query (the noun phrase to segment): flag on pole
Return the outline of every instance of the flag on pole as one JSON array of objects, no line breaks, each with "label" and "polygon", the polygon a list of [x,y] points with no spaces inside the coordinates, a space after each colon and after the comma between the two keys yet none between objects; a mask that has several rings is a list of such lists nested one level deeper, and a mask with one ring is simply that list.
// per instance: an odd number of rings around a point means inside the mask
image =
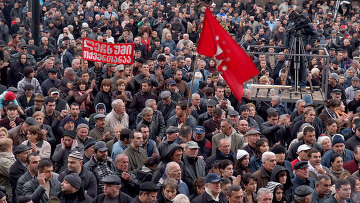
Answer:
[{"label": "flag on pole", "polygon": [[229,86],[233,94],[240,102],[243,94],[243,83],[254,76],[256,76],[259,72],[251,59],[247,54],[224,29],[219,23],[208,8],[207,8],[205,12],[203,26],[197,48],[197,53],[210,57],[214,57],[217,63],[219,72]]}]

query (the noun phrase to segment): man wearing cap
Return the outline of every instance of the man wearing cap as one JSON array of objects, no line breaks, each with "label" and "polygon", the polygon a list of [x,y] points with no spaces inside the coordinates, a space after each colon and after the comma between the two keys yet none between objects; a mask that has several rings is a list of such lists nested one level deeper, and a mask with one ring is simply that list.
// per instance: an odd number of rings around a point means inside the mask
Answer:
[{"label": "man wearing cap", "polygon": [[144,164],[144,162],[147,158],[148,157],[146,151],[142,148],[143,142],[143,136],[141,132],[137,131],[133,131],[133,133],[131,133],[129,137],[130,139],[130,145],[125,149],[123,153],[127,155],[129,158],[129,171],[132,172],[139,167],[143,166]]},{"label": "man wearing cap", "polygon": [[159,102],[158,103],[158,108],[159,110],[162,114],[164,118],[164,121],[166,121],[170,118],[172,111],[176,108],[177,102],[176,102],[173,100],[172,99],[171,92],[166,90],[164,92],[163,90],[160,94],[161,101]]},{"label": "man wearing cap", "polygon": [[74,150],[69,155],[66,160],[67,164],[65,169],[60,172],[59,175],[58,180],[63,183],[64,177],[65,177],[70,174],[74,173],[80,176],[81,180],[80,182],[82,188],[90,197],[95,198],[97,194],[98,190],[97,185],[97,181],[95,175],[90,171],[84,169],[83,164],[83,158],[82,154],[78,151]]},{"label": "man wearing cap", "polygon": [[21,118],[17,116],[19,115],[18,108],[20,107],[21,109],[21,107],[11,102],[6,106],[6,117],[2,118],[0,121],[0,126],[4,127],[8,130],[9,130],[18,126],[25,121]]},{"label": "man wearing cap", "polygon": [[196,193],[195,188],[193,188],[193,184],[194,180],[205,176],[206,174],[206,163],[202,158],[198,157],[199,148],[200,148],[196,142],[192,141],[188,141],[185,148],[183,157],[184,167],[185,165],[184,171],[184,175],[183,179],[184,181],[187,185],[191,194]]},{"label": "man wearing cap", "polygon": [[332,97],[329,99],[333,99],[341,101],[341,95],[342,93],[340,89],[333,89],[330,95]]},{"label": "man wearing cap", "polygon": [[[57,77],[59,77],[60,71],[57,70],[54,66],[54,61],[52,59],[48,58],[47,60],[46,58],[44,65],[41,67],[39,69],[36,74],[36,78],[39,82],[41,84],[47,79],[49,78],[49,70],[54,69],[52,70],[56,70],[57,73]],[[47,92],[46,93],[47,95]]]},{"label": "man wearing cap", "polygon": [[294,166],[297,162],[302,161],[307,161],[309,160],[308,153],[311,148],[307,145],[305,144],[303,144],[299,146],[297,150],[298,157],[291,162],[291,164],[294,170]]},{"label": "man wearing cap", "polygon": [[99,194],[103,193],[103,190],[104,186],[102,181],[101,180],[108,175],[113,174],[113,165],[112,161],[108,156],[108,150],[106,146],[106,143],[102,141],[97,141],[94,147],[94,151],[95,153],[91,158],[85,165],[84,163],[84,169],[91,171],[95,176],[97,180],[98,184],[98,190],[97,194]]},{"label": "man wearing cap", "polygon": [[292,178],[293,190],[294,190],[301,185],[305,185],[309,186],[313,189],[315,189],[315,181],[313,178],[309,177],[309,169],[308,162],[306,161],[300,161],[294,165],[294,168],[295,178]]},{"label": "man wearing cap", "polygon": [[103,114],[98,114],[94,116],[95,122],[95,126],[89,133],[89,137],[95,140],[95,141],[99,141],[101,140],[105,142],[107,142],[112,139],[114,138],[114,133],[112,129],[112,128],[106,126],[105,117],[107,117]]},{"label": "man wearing cap", "polygon": [[55,166],[55,170],[58,174],[59,173],[65,169],[66,169],[67,165],[67,159],[70,153],[75,150],[78,151],[83,151],[83,147],[82,150],[78,145],[76,139],[76,134],[74,131],[70,130],[65,130],[63,134],[63,136],[61,140],[61,144],[58,144],[52,156],[52,161],[54,162]]},{"label": "man wearing cap", "polygon": [[9,180],[12,188],[13,200],[14,201],[16,196],[15,193],[15,191],[18,179],[24,174],[27,172],[26,161],[27,158],[31,151],[31,148],[28,146],[21,144],[14,148],[14,153],[16,157],[16,162],[11,165],[9,173]]},{"label": "man wearing cap", "polygon": [[286,154],[286,150],[284,146],[280,145],[276,145],[271,149],[271,153],[272,152],[275,154],[277,165],[284,167],[289,171],[291,178],[293,178],[294,177],[293,168],[291,164],[288,160],[285,160]]},{"label": "man wearing cap", "polygon": [[168,80],[167,84],[166,85],[166,90],[168,90],[171,94],[171,100],[177,102],[178,102],[181,97],[181,96],[178,92],[178,90],[175,80]]},{"label": "man wearing cap", "polygon": [[20,125],[16,126],[16,127],[11,129],[8,133],[8,137],[13,140],[14,147],[15,146],[17,146],[26,140],[27,140],[27,138],[28,128],[33,125],[38,125],[38,124],[34,118],[30,117],[29,117]]},{"label": "man wearing cap", "polygon": [[222,111],[220,108],[215,108],[212,113],[212,117],[209,119],[205,121],[204,121],[203,125],[205,130],[206,135],[206,139],[211,140],[212,140],[212,137],[220,132],[220,125],[221,121]]},{"label": "man wearing cap", "polygon": [[25,60],[28,61],[30,66],[35,67],[36,65],[36,60],[35,60],[33,55],[27,53],[27,47],[26,43],[19,43],[18,46],[17,53],[11,55],[10,58],[10,66],[13,66],[16,62],[20,61],[20,57],[22,54],[26,54],[27,59]]},{"label": "man wearing cap", "polygon": [[[167,126],[175,126],[179,127],[183,125],[185,125],[191,127],[192,129],[196,127],[197,123],[196,119],[191,115],[187,115],[186,110],[187,110],[187,106],[185,102],[179,102],[176,107],[175,111],[175,115],[171,116],[167,122]],[[189,117],[186,117],[187,116]]]},{"label": "man wearing cap", "polygon": [[176,143],[174,143],[178,138],[179,129],[177,127],[171,126],[167,128],[166,133],[166,140],[160,143],[158,149],[160,156],[161,157],[165,157],[168,151],[169,146]]},{"label": "man wearing cap", "polygon": [[151,182],[148,181],[146,182],[141,183],[139,191],[139,195],[135,197],[132,203],[151,203],[155,202],[157,198],[157,194],[160,189],[157,185]]},{"label": "man wearing cap", "polygon": [[44,96],[41,94],[37,94],[34,99],[34,105],[29,107],[25,110],[25,113],[26,117],[30,117],[37,111],[42,111],[43,113],[44,109],[44,105],[43,107],[44,101]]},{"label": "man wearing cap", "polygon": [[90,139],[89,140],[84,146],[83,164],[87,163],[91,158],[93,154],[94,156],[94,146],[96,142],[94,140]]},{"label": "man wearing cap", "polygon": [[129,203],[133,202],[133,199],[129,196],[121,191],[119,190],[122,189],[121,183],[122,183],[121,179],[116,175],[110,175],[102,179],[103,183],[104,181],[104,193],[100,194],[96,197],[96,203],[110,202]]},{"label": "man wearing cap", "polygon": [[87,193],[82,190],[81,185],[81,179],[78,174],[74,173],[72,173],[65,176],[64,179],[61,184],[61,192],[56,196],[61,200],[59,201],[68,202],[72,202],[85,203],[94,202],[93,198],[90,197]]},{"label": "man wearing cap", "polygon": [[342,95],[341,96],[341,100],[345,102],[346,100],[344,87],[342,86],[338,83],[339,77],[340,76],[336,73],[331,73],[329,76],[328,92],[327,99],[330,99],[331,97],[331,93],[333,90],[334,89],[338,89],[340,90]]},{"label": "man wearing cap", "polygon": [[17,100],[16,99],[18,90],[17,89],[13,87],[9,87],[8,90],[4,91],[0,96],[0,111],[1,115],[4,115],[4,100],[8,102],[14,103],[17,107],[18,111],[22,114],[24,114],[23,110],[21,108],[18,104]]},{"label": "man wearing cap", "polygon": [[[255,151],[256,146],[256,142],[259,138],[260,140],[261,133],[259,131],[252,129],[246,133],[247,141],[248,141],[247,145],[242,149],[248,152],[250,157],[254,156],[256,153],[256,149]],[[240,126],[242,122],[245,121],[247,125],[247,121],[245,120],[241,120],[240,122]]]},{"label": "man wearing cap", "polygon": [[212,148],[211,142],[209,140],[205,139],[205,131],[204,127],[200,126],[197,126],[193,131],[192,141],[196,142],[198,144],[199,148],[198,152],[198,156],[203,158],[205,160],[209,157],[211,156],[211,152]]},{"label": "man wearing cap", "polygon": [[314,192],[313,188],[310,187],[306,185],[302,185],[298,187],[297,187],[294,192],[295,193],[294,197],[295,201],[293,202],[298,203],[310,203],[312,199],[312,193]]},{"label": "man wearing cap", "polygon": [[193,203],[200,203],[213,202],[226,203],[228,202],[225,194],[221,191],[220,182],[221,178],[215,173],[209,173],[205,178],[205,192],[198,196],[190,202]]},{"label": "man wearing cap", "polygon": [[78,145],[80,148],[84,148],[84,147],[88,142],[92,140],[93,142],[93,139],[88,137],[89,129],[88,125],[87,125],[83,123],[81,124],[79,124],[76,129],[76,138]]},{"label": "man wearing cap", "polygon": [[208,101],[207,99],[206,105],[206,109],[207,111],[199,115],[198,122],[199,125],[203,125],[204,121],[208,120],[208,119],[212,118],[213,112],[216,106],[216,102],[214,100],[210,99]]},{"label": "man wearing cap", "polygon": [[232,121],[228,119],[227,119],[220,121],[220,129],[221,129],[220,133],[217,134],[212,137],[212,154],[215,154],[219,144],[219,140],[224,139],[226,139],[230,141],[231,145],[231,149],[232,153],[236,153],[238,149],[240,149],[244,147],[244,137],[243,137],[237,133],[235,129],[232,126]]},{"label": "man wearing cap", "polygon": [[335,134],[332,139],[332,149],[331,149],[326,152],[325,153],[322,158],[322,165],[327,167],[329,168],[331,167],[331,163],[330,162],[331,158],[334,153],[339,153],[343,158],[343,162],[345,163],[351,161],[354,157],[353,158],[353,154],[350,150],[346,149],[345,148],[345,142],[343,136],[340,134]]},{"label": "man wearing cap", "polygon": [[56,103],[56,110],[60,112],[63,110],[65,110],[69,111],[70,109],[69,105],[65,99],[60,98],[60,93],[59,89],[58,89],[55,87],[51,88],[50,88],[48,92],[49,93],[48,96],[53,97],[55,99]]},{"label": "man wearing cap", "polygon": [[326,203],[341,203],[339,202],[347,203],[351,203],[355,202],[351,199],[351,185],[349,180],[345,179],[338,179],[335,183],[335,189],[336,193],[328,199],[323,202]]}]

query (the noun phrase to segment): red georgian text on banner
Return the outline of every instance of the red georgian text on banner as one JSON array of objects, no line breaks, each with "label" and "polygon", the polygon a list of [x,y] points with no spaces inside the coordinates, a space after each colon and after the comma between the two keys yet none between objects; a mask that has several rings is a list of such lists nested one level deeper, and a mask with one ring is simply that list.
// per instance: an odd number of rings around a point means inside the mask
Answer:
[{"label": "red georgian text on banner", "polygon": [[85,60],[100,62],[114,64],[132,64],[134,59],[134,43],[112,44],[108,43],[104,43],[89,39],[85,38],[83,38],[83,48],[82,53]]}]

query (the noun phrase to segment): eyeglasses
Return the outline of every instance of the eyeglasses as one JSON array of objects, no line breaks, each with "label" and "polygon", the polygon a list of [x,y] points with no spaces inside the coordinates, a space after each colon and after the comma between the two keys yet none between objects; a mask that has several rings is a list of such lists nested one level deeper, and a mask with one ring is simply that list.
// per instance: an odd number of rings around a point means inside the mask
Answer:
[{"label": "eyeglasses", "polygon": [[25,47],[21,48],[21,50],[28,50],[26,49],[28,48]]}]

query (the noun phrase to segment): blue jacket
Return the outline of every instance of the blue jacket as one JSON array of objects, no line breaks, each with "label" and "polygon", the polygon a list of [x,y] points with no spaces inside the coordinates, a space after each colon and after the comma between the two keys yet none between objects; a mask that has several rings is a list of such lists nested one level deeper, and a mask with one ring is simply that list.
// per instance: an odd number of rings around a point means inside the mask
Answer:
[{"label": "blue jacket", "polygon": [[253,173],[260,169],[263,165],[261,160],[262,159],[257,156],[254,156],[250,158],[250,162],[249,164],[250,168]]},{"label": "blue jacket", "polygon": [[119,139],[113,146],[111,156],[111,158],[114,162],[116,157],[119,154],[123,153],[124,151],[127,147],[128,146],[125,146]]},{"label": "blue jacket", "polygon": [[[329,168],[331,167],[330,160],[332,156],[334,153],[333,149],[332,149],[328,151],[323,155],[321,164],[324,166],[328,167]],[[353,160],[353,154],[350,150],[346,149],[345,149],[343,157],[343,162],[345,163]]]}]

